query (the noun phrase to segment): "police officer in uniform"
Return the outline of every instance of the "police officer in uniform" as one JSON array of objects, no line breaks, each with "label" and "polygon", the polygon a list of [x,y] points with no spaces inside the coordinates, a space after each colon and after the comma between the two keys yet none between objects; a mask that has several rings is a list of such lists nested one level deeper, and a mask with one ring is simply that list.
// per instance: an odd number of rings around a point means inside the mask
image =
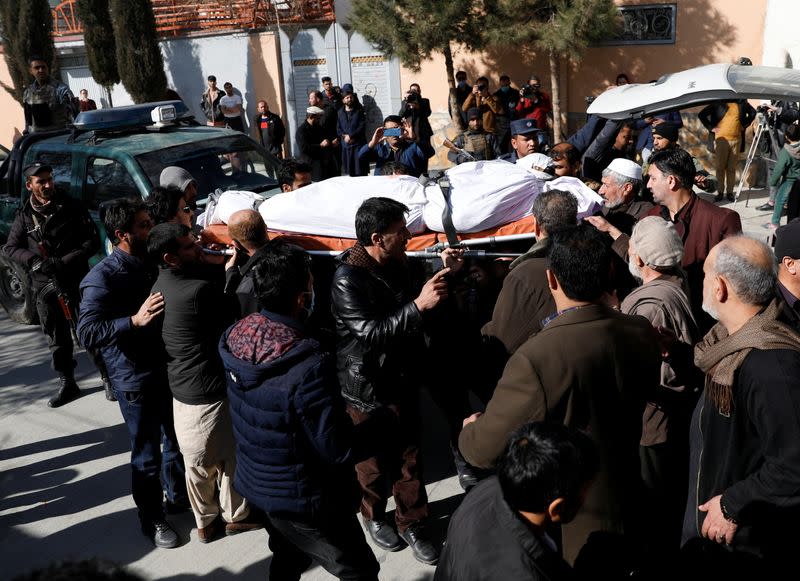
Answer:
[{"label": "police officer in uniform", "polygon": [[501,155],[498,159],[514,163],[519,159],[538,151],[538,135],[540,131],[537,127],[535,119],[518,119],[511,122],[510,128],[511,132],[511,152]]},{"label": "police officer in uniform", "polygon": [[49,407],[59,407],[79,397],[80,391],[74,377],[73,342],[71,332],[71,323],[66,314],[68,310],[75,321],[79,297],[79,283],[89,270],[88,260],[100,249],[100,239],[96,226],[82,203],[66,194],[57,192],[54,186],[51,166],[36,163],[24,167],[23,173],[30,196],[18,212],[3,250],[5,255],[30,269],[33,295],[36,299],[36,305],[41,327],[47,338],[52,358],[52,367],[59,377],[59,392],[47,402]]},{"label": "police officer in uniform", "polygon": [[29,60],[30,72],[35,80],[23,91],[23,104],[26,127],[26,132],[31,132],[62,129],[72,122],[76,114],[73,94],[67,85],[50,77],[48,64],[39,56],[32,56]]},{"label": "police officer in uniform", "polygon": [[478,108],[473,107],[468,110],[468,129],[452,141],[454,145],[463,152],[452,150],[448,152],[448,159],[457,165],[468,161],[484,161],[496,159],[497,153],[497,143],[494,135],[483,130],[482,115]]}]

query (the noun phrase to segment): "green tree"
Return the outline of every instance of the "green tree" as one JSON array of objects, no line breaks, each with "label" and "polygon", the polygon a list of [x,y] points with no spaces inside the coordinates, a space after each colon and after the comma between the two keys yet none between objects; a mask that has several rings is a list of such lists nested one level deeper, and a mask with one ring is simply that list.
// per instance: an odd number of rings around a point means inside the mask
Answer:
[{"label": "green tree", "polygon": [[2,9],[0,13],[6,58],[12,78],[13,87],[3,87],[21,102],[24,88],[31,80],[27,60],[34,55],[40,56],[49,65],[51,74],[56,76],[58,65],[52,33],[53,29],[53,22],[51,9],[47,0],[3,0]]},{"label": "green tree", "polygon": [[84,41],[86,49],[89,68],[95,81],[105,88],[109,106],[113,106],[111,92],[113,85],[120,82],[120,77],[117,65],[116,46],[109,6],[109,0],[76,0],[76,6],[78,15],[83,25],[84,33]]},{"label": "green tree", "polygon": [[149,0],[111,0],[110,4],[114,35],[116,40],[116,57],[120,79],[135,103],[164,100],[167,84],[162,54],[159,47],[153,10]]},{"label": "green tree", "polygon": [[19,11],[20,5],[18,0],[0,0],[0,35],[2,33],[4,56],[12,81],[12,86],[2,84],[3,88],[19,102],[22,103],[22,96],[27,76],[26,68],[23,64],[26,59],[21,55],[18,36],[19,32]]},{"label": "green tree", "polygon": [[461,123],[455,96],[455,76],[451,43],[463,44],[467,49],[479,49],[482,44],[481,20],[482,8],[480,0],[354,0],[350,25],[383,53],[389,56],[397,56],[403,65],[415,71],[419,71],[422,61],[439,52],[444,55],[447,81],[450,89],[449,101],[453,124],[460,129]]},{"label": "green tree", "polygon": [[544,53],[548,56],[552,94],[555,141],[562,139],[561,125],[560,66],[561,61],[578,62],[590,45],[609,38],[617,31],[621,23],[619,11],[613,0],[486,0],[486,38],[489,45],[500,47],[522,47],[533,53]]}]

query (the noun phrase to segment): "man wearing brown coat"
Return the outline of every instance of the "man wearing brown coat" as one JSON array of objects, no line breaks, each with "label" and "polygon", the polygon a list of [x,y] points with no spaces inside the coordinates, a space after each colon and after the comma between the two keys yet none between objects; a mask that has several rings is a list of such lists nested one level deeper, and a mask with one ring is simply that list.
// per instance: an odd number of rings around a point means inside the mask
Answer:
[{"label": "man wearing brown coat", "polygon": [[658,386],[661,357],[655,334],[649,322],[642,317],[623,315],[602,303],[607,285],[611,259],[602,235],[586,223],[551,234],[550,267],[545,274],[558,311],[546,320],[541,331],[527,340],[511,357],[484,413],[466,418],[458,446],[466,460],[477,467],[492,467],[502,451],[510,433],[528,421],[554,421],[589,432],[598,444],[601,460],[599,474],[587,497],[584,507],[572,523],[562,528],[564,558],[572,563],[591,532],[603,531],[636,535],[642,513],[638,450],[644,403],[650,391]]},{"label": "man wearing brown coat", "polygon": [[510,356],[532,335],[539,331],[543,320],[556,312],[556,307],[547,282],[546,271],[548,267],[547,253],[550,247],[550,234],[566,227],[573,227],[577,221],[577,200],[571,193],[557,190],[540,193],[532,203],[533,229],[537,242],[524,254],[515,259],[511,264],[494,308],[491,321],[485,324],[482,330],[484,344],[487,348],[487,374],[485,381],[493,388]]}]

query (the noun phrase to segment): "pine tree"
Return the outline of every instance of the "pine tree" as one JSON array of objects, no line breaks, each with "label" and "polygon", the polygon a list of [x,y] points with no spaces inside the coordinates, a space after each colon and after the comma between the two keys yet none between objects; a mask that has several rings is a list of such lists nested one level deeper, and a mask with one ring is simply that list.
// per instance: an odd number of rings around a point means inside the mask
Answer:
[{"label": "pine tree", "polygon": [[3,88],[19,102],[22,103],[22,95],[28,74],[27,69],[24,65],[25,57],[20,54],[19,39],[19,0],[0,0],[0,33],[3,39],[4,56],[12,81],[12,86],[2,84]]},{"label": "pine tree", "polygon": [[95,81],[105,88],[109,106],[113,106],[111,92],[113,85],[120,82],[120,77],[117,65],[116,46],[109,6],[109,0],[76,0],[76,6],[78,15],[83,25],[84,33],[84,43],[86,48],[89,68]]},{"label": "pine tree", "polygon": [[114,34],[116,41],[116,57],[120,79],[128,92],[136,103],[164,100],[167,84],[163,60],[158,41],[153,10],[149,0],[110,0]]},{"label": "pine tree", "polygon": [[613,0],[485,0],[487,44],[499,47],[522,47],[534,53],[539,52],[547,54],[549,63],[551,81],[555,140],[560,141],[561,135],[560,63],[562,59],[574,62],[579,61],[586,50],[590,45],[611,37],[617,30],[620,24],[619,11]]},{"label": "pine tree", "polygon": [[49,64],[51,75],[57,75],[58,64],[52,35],[53,27],[52,14],[48,0],[2,0],[0,7],[0,24],[4,41],[5,58],[12,78],[13,87],[3,86],[15,99],[21,102],[24,89],[32,80],[29,72],[28,59],[32,56],[39,56]]},{"label": "pine tree", "polygon": [[417,72],[422,62],[434,53],[444,54],[447,79],[450,90],[449,101],[454,126],[461,127],[461,122],[455,95],[455,76],[451,43],[461,44],[470,49],[480,48],[482,42],[481,25],[481,0],[354,0],[350,25],[385,55],[398,57],[402,64]]}]

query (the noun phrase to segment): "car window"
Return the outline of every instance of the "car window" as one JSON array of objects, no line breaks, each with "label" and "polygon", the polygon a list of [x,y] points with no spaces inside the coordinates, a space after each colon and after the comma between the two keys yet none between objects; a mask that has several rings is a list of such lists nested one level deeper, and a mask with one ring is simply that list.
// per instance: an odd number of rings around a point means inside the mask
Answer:
[{"label": "car window", "polygon": [[124,165],[112,159],[96,157],[88,159],[86,183],[84,188],[88,206],[92,209],[98,209],[103,202],[122,197],[139,196],[139,192],[134,181]]},{"label": "car window", "polygon": [[198,197],[202,199],[217,190],[243,190],[257,192],[264,192],[277,186],[277,175],[278,163],[276,159],[258,146],[255,142],[244,136],[228,136],[202,142],[181,145],[137,156],[137,160],[153,185],[158,184],[161,171],[167,166],[178,166],[188,171],[198,183]]},{"label": "car window", "polygon": [[35,162],[51,166],[53,171],[52,175],[54,182],[54,186],[58,189],[68,194],[70,190],[70,184],[72,172],[72,157],[70,152],[56,152],[36,151],[34,158],[31,163]]}]

